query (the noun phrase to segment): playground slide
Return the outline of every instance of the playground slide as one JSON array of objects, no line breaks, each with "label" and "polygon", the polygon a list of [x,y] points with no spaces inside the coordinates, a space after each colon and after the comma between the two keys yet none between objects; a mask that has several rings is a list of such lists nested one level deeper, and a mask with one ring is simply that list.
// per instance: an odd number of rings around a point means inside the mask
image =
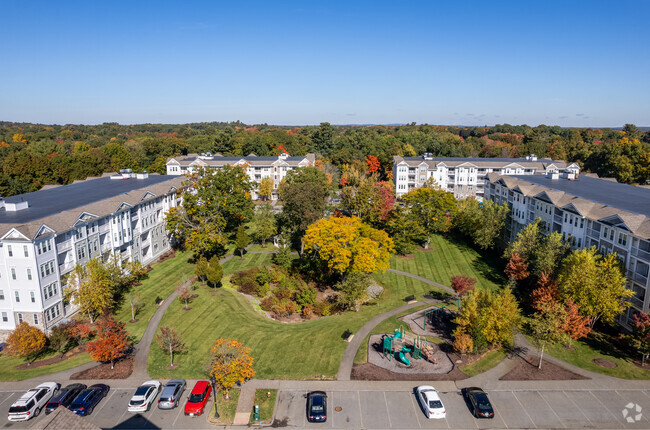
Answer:
[{"label": "playground slide", "polygon": [[399,353],[398,351],[397,357],[398,359],[408,366],[410,366],[410,360],[406,358],[404,352],[400,351]]}]

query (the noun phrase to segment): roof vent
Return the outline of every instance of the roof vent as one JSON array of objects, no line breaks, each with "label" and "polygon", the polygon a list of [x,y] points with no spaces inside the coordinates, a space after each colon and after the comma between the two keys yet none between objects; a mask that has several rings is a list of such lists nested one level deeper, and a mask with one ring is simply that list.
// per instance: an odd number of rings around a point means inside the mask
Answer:
[{"label": "roof vent", "polygon": [[548,177],[552,180],[558,180],[560,175],[559,176],[559,172],[555,170],[551,170],[547,172],[547,177]]},{"label": "roof vent", "polygon": [[538,158],[537,157],[535,154],[530,154],[530,156],[526,158],[528,159],[529,157],[530,161],[537,161]]},{"label": "roof vent", "polygon": [[138,173],[136,174],[136,178],[139,179],[147,179],[148,177],[148,173],[146,171],[142,171],[144,172]]},{"label": "roof vent", "polygon": [[15,212],[23,210],[28,208],[28,201],[22,200],[22,198],[20,202],[4,202],[4,206],[6,211],[9,212]]},{"label": "roof vent", "polygon": [[289,157],[289,154],[285,152],[282,152],[279,156],[280,159],[285,159]]},{"label": "roof vent", "polygon": [[432,153],[426,152],[423,155],[423,159],[426,160],[433,160]]}]

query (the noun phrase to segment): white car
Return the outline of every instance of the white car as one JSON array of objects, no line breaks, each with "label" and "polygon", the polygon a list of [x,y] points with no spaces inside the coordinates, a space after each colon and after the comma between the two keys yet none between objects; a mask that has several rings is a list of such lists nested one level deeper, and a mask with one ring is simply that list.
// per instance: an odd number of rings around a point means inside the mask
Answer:
[{"label": "white car", "polygon": [[31,418],[39,415],[41,411],[52,397],[59,389],[59,384],[52,382],[48,382],[39,385],[35,388],[29,390],[11,405],[8,412],[8,421],[25,421]]},{"label": "white car", "polygon": [[437,390],[434,387],[425,385],[417,387],[416,391],[416,395],[428,419],[442,419],[446,417],[446,412]]},{"label": "white car", "polygon": [[129,403],[128,410],[130,412],[146,412],[153,403],[156,398],[161,386],[160,382],[155,380],[151,380],[142,384],[136,391]]}]

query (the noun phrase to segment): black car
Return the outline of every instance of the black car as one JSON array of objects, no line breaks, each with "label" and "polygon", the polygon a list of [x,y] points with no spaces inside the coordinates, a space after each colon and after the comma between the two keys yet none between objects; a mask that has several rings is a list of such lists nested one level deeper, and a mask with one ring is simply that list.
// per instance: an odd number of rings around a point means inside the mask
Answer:
[{"label": "black car", "polygon": [[307,418],[309,422],[325,422],[327,417],[327,394],[322,391],[315,391],[307,394]]},{"label": "black car", "polygon": [[477,418],[494,418],[494,410],[486,393],[481,388],[475,387],[469,387],[462,390],[464,397],[468,403],[473,415]]},{"label": "black car", "polygon": [[81,391],[75,399],[71,402],[69,409],[78,415],[84,416],[91,414],[94,408],[99,402],[103,398],[107,395],[110,387],[104,384],[95,384]]},{"label": "black car", "polygon": [[71,403],[78,395],[81,391],[87,388],[87,386],[83,384],[74,383],[76,384],[71,384],[60,390],[55,396],[51,398],[47,404],[45,409],[45,413],[48,414],[52,412],[61,406],[67,408]]}]

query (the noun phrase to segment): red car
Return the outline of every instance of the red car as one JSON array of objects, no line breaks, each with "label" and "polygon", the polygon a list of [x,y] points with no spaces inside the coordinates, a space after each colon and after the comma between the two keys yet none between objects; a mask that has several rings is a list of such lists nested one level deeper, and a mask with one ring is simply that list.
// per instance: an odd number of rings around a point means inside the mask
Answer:
[{"label": "red car", "polygon": [[198,381],[195,385],[188,397],[184,410],[184,415],[196,416],[201,415],[207,402],[210,400],[211,388],[209,381]]}]

